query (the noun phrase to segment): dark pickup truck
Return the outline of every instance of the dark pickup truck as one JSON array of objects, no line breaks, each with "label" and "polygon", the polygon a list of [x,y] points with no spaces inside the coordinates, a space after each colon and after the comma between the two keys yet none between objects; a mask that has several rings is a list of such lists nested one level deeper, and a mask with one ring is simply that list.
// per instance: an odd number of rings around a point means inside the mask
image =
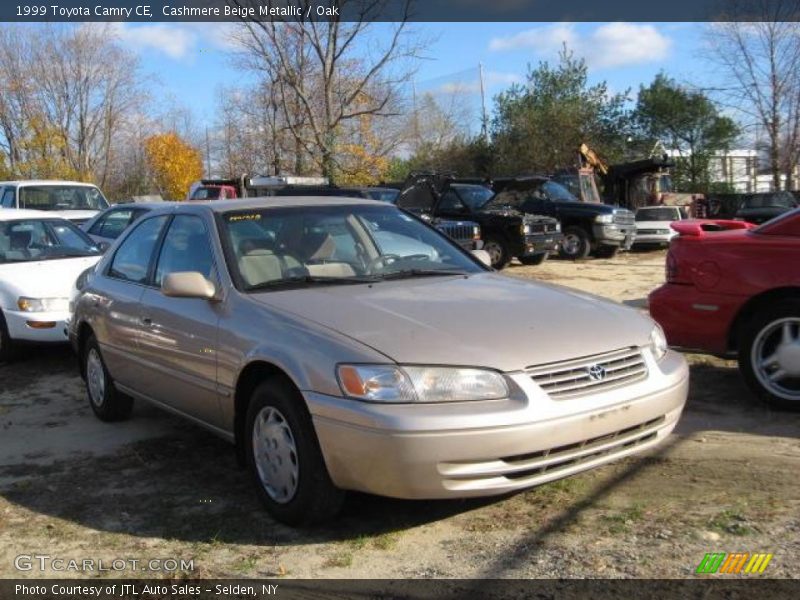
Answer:
[{"label": "dark pickup truck", "polygon": [[400,207],[418,214],[428,214],[433,217],[453,220],[464,219],[480,224],[483,247],[491,256],[493,268],[503,269],[515,256],[524,264],[533,265],[542,263],[551,252],[557,251],[562,238],[558,221],[550,217],[527,215],[506,207],[493,206],[494,192],[483,184],[457,183],[453,177],[439,174],[416,174],[411,175],[395,204]]},{"label": "dark pickup truck", "polygon": [[496,179],[491,183],[496,194],[491,203],[497,206],[507,206],[520,212],[553,217],[560,221],[564,237],[560,252],[562,257],[574,259],[586,258],[592,252],[596,257],[612,258],[620,248],[630,249],[635,239],[635,217],[631,211],[610,205],[580,201],[562,185],[545,176],[526,176],[522,177]]}]

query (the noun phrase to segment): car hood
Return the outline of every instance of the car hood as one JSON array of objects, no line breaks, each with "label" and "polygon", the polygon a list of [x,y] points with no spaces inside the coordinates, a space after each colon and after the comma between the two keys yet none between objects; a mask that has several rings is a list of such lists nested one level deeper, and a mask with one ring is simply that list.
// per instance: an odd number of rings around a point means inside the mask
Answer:
[{"label": "car hood", "polygon": [[652,326],[650,320],[633,310],[616,303],[566,288],[516,279],[492,273],[462,277],[442,277],[382,282],[371,285],[348,285],[254,294],[255,300],[273,308],[319,324],[359,341],[399,363],[485,366],[503,371],[516,371],[529,366],[596,354],[624,347],[647,344]]},{"label": "car hood", "polygon": [[46,212],[51,216],[63,218],[77,224],[81,224],[98,215],[100,211],[94,210],[54,210]]},{"label": "car hood", "polygon": [[19,296],[39,298],[54,297],[69,298],[74,284],[77,278],[82,272],[98,262],[101,257],[97,256],[60,259],[43,261],[10,263],[0,264],[0,280],[6,309],[16,310],[16,301]]}]

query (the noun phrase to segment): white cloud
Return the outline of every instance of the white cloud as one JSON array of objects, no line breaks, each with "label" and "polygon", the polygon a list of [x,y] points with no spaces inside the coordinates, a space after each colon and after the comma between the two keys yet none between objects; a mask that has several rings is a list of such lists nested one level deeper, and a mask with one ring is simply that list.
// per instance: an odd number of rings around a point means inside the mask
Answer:
[{"label": "white cloud", "polygon": [[564,43],[579,56],[584,57],[591,68],[609,68],[627,66],[663,60],[669,53],[672,43],[671,38],[661,32],[654,25],[633,23],[614,22],[597,26],[589,35],[581,35],[571,23],[560,23],[529,29],[510,36],[494,38],[490,41],[489,50],[496,51],[531,50],[549,59],[560,50]]},{"label": "white cloud", "polygon": [[110,23],[112,31],[123,45],[137,52],[146,51],[160,52],[175,60],[190,58],[195,54],[213,48],[223,50],[232,49],[235,45],[232,23],[213,23],[209,22],[183,23],[131,24],[120,22]]}]

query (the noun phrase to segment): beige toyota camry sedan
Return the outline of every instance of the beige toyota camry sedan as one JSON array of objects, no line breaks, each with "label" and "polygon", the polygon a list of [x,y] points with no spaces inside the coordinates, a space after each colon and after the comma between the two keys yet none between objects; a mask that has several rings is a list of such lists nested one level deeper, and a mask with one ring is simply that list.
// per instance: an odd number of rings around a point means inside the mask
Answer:
[{"label": "beige toyota camry sedan", "polygon": [[668,349],[662,331],[651,319],[621,305],[565,288],[501,276],[419,219],[385,203],[342,198],[276,198],[170,205],[149,212],[121,236],[100,262],[78,279],[70,335],[79,356],[90,404],[99,419],[114,421],[129,417],[134,400],[148,401],[203,426],[234,443],[271,515],[296,526],[333,516],[348,489],[401,498],[433,499],[503,494],[557,479],[651,448],[667,437],[679,418],[687,396],[688,372],[684,358]]}]

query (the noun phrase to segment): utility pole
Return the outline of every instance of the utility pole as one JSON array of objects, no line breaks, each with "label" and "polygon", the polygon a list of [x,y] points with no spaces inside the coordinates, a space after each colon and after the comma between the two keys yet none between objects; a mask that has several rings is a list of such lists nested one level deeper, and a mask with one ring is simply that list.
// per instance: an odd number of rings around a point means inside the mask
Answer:
[{"label": "utility pole", "polygon": [[482,62],[479,62],[479,77],[482,112],[482,123],[481,127],[482,133],[487,143],[489,142],[488,119],[485,97],[484,79]]},{"label": "utility pole", "polygon": [[420,139],[419,122],[417,108],[417,101],[416,84],[414,79],[412,79],[412,101],[413,117],[414,139],[414,150],[415,152],[419,149]]},{"label": "utility pole", "polygon": [[211,177],[210,152],[210,146],[209,139],[208,126],[206,126],[205,129],[206,154],[206,177],[209,178]]}]

